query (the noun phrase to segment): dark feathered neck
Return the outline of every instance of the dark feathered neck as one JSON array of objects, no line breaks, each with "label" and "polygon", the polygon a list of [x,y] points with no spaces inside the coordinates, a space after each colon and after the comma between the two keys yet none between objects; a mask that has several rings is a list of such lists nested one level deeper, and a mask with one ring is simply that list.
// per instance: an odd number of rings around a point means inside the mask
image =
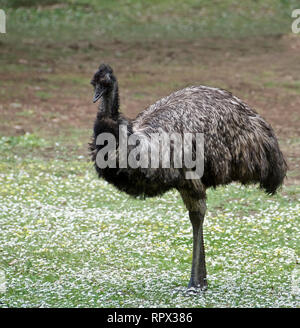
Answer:
[{"label": "dark feathered neck", "polygon": [[102,101],[99,106],[98,118],[99,117],[104,117],[102,116],[108,117],[114,120],[117,120],[119,116],[119,99],[118,86],[117,81],[113,86],[112,90],[110,90],[103,95],[103,97]]}]

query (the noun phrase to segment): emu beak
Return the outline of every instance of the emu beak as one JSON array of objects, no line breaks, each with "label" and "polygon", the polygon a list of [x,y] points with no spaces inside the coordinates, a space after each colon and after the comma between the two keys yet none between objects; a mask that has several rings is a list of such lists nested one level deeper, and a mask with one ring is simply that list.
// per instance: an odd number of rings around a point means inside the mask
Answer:
[{"label": "emu beak", "polygon": [[97,102],[102,96],[105,90],[98,87],[97,87],[95,91],[94,97],[93,99],[93,103]]}]

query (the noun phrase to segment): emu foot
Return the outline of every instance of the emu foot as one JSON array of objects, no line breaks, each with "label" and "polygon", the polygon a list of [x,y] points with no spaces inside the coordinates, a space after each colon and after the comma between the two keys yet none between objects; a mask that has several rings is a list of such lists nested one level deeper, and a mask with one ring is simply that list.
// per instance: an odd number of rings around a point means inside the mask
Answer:
[{"label": "emu foot", "polygon": [[207,290],[208,286],[206,278],[202,279],[198,280],[200,281],[196,281],[190,280],[188,287],[188,291],[193,292],[191,293],[196,293],[203,292]]}]

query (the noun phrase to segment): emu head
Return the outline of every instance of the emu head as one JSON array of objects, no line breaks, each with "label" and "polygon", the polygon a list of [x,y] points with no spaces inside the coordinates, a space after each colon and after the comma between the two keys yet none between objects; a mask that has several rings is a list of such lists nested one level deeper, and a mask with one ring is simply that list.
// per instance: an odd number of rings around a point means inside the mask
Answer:
[{"label": "emu head", "polygon": [[94,95],[93,101],[94,103],[98,101],[103,95],[110,93],[113,89],[116,82],[116,78],[113,74],[113,70],[112,69],[109,65],[101,64],[91,80],[91,83],[94,87],[95,94]]}]

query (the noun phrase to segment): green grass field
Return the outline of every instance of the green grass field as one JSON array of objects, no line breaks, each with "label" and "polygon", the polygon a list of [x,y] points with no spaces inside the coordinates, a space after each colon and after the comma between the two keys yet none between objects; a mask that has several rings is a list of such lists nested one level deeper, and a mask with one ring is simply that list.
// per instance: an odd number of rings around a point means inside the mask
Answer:
[{"label": "green grass field", "polygon": [[[192,232],[187,213],[178,194],[170,191],[163,197],[144,201],[131,198],[96,178],[91,163],[59,144],[51,144],[53,140],[45,140],[33,135],[0,139],[1,166],[0,183],[0,198],[1,228],[0,241],[1,267],[7,277],[7,292],[0,296],[1,307],[206,307],[299,307],[299,297],[292,288],[295,278],[300,276],[297,261],[299,257],[300,209],[295,187],[284,188],[278,196],[270,197],[253,187],[247,188],[236,185],[209,191],[208,196],[208,211],[205,223],[205,239],[207,258],[209,290],[204,294],[190,295],[185,294],[190,272],[192,244]],[[44,158],[38,154],[47,154],[47,149],[60,154],[61,158]]]},{"label": "green grass field", "polygon": [[[63,45],[74,42],[74,34],[76,41],[88,41],[96,43],[101,47],[102,42],[118,40],[128,42],[133,41],[182,39],[186,40],[213,37],[232,38],[265,35],[280,35],[290,31],[291,10],[297,8],[298,0],[248,0],[244,1],[234,0],[187,0],[183,1],[169,0],[155,0],[149,1],[143,0],[109,1],[111,0],[93,1],[81,0],[77,1],[31,0],[0,0],[0,6],[7,11],[7,27],[11,42],[19,41],[19,33],[23,34],[23,41],[30,43],[39,43],[47,46],[55,44]],[[20,47],[20,41],[14,45]],[[39,48],[39,52],[44,50]],[[51,51],[48,47],[47,52]]]}]

